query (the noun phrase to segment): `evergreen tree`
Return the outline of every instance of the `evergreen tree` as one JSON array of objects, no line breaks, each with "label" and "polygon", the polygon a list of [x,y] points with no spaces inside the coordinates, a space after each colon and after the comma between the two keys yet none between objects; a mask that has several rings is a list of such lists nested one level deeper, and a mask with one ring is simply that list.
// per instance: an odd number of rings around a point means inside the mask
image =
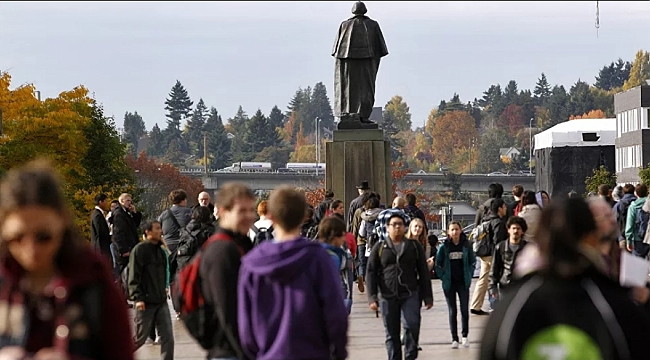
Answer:
[{"label": "evergreen tree", "polygon": [[[304,89],[299,88],[295,95],[291,100],[288,107],[289,111],[287,115],[289,117],[293,113],[296,118],[296,127],[302,125],[305,136],[314,133],[315,127],[315,120],[318,116],[313,100],[313,93],[311,87],[308,87]],[[333,122],[333,116],[332,118],[332,124]]]},{"label": "evergreen tree", "polygon": [[546,128],[544,130],[557,124],[562,122],[567,121],[570,115],[569,110],[569,103],[570,99],[564,87],[555,85],[553,89],[547,105],[549,114],[550,121],[546,124]]},{"label": "evergreen tree", "polygon": [[[191,110],[193,103],[190,98],[187,91],[180,82],[177,80],[165,102],[165,109],[168,113],[166,114],[167,120],[167,127],[164,132],[166,145],[172,140],[181,139],[182,135],[181,130],[181,123],[191,114]],[[182,151],[183,145],[182,143],[178,143]]]},{"label": "evergreen tree", "polygon": [[230,165],[231,151],[230,153],[231,141],[228,137],[221,117],[215,107],[211,107],[210,111],[206,122],[204,128],[207,138],[207,145],[209,161],[208,167],[212,169],[221,169]]},{"label": "evergreen tree", "polygon": [[137,112],[133,112],[135,113],[126,112],[124,116],[124,121],[123,126],[124,136],[126,144],[130,145],[130,153],[137,156],[139,152],[138,146],[138,142],[141,137],[146,134],[146,129],[145,124],[141,116]]},{"label": "evergreen tree", "polygon": [[231,150],[232,154],[232,160],[235,162],[244,161],[248,161],[245,153],[246,145],[243,141],[244,136],[246,132],[246,123],[248,122],[249,118],[246,113],[240,104],[237,112],[234,117],[229,119],[228,122],[231,127],[233,131],[234,138],[232,142]]},{"label": "evergreen tree", "polygon": [[204,153],[203,148],[203,130],[208,113],[208,110],[202,98],[201,98],[197,104],[195,109],[191,116],[188,120],[184,131],[185,141],[189,144],[192,154],[198,157],[202,157]]},{"label": "evergreen tree", "polygon": [[630,74],[631,66],[631,62],[624,62],[620,57],[616,62],[612,62],[609,66],[605,66],[600,70],[595,82],[594,86],[600,89],[608,91],[613,89],[622,87]]},{"label": "evergreen tree", "polygon": [[398,120],[395,116],[394,112],[389,112],[384,110],[380,127],[384,132],[384,136],[385,140],[390,142],[391,147],[392,161],[397,161],[401,155],[401,151],[402,145],[400,140],[398,139],[397,134],[399,133],[399,129],[397,124]]},{"label": "evergreen tree", "polygon": [[179,139],[175,139],[170,142],[168,147],[163,158],[164,163],[169,163],[177,167],[185,167],[185,162],[186,156],[182,153],[181,148],[179,144],[182,141]]},{"label": "evergreen tree", "polygon": [[271,126],[267,118],[263,114],[259,108],[252,118],[250,118],[246,125],[246,131],[243,137],[242,141],[244,144],[243,154],[245,159],[249,161],[254,159],[263,149],[269,146],[274,146],[280,141],[275,130]]},{"label": "evergreen tree", "polygon": [[518,86],[515,80],[510,80],[504,92],[505,101],[507,102],[507,105],[514,104],[519,105],[518,100],[519,91],[518,90]]},{"label": "evergreen tree", "polygon": [[321,120],[320,125],[321,127],[329,129],[334,129],[334,119],[333,112],[330,101],[328,97],[326,87],[322,82],[318,82],[314,87],[311,96],[311,103],[310,105],[313,109],[316,117]]},{"label": "evergreen tree", "polygon": [[283,127],[285,120],[285,116],[279,108],[278,108],[276,104],[272,109],[270,113],[268,118],[271,125],[274,129]]},{"label": "evergreen tree", "polygon": [[478,105],[480,106],[485,110],[492,116],[496,118],[500,116],[505,108],[508,104],[505,99],[499,84],[495,85],[491,85],[490,88],[483,93],[483,97],[477,101]]},{"label": "evergreen tree", "polygon": [[89,146],[84,156],[81,161],[82,166],[86,169],[94,169],[86,174],[89,186],[105,186],[111,188],[119,188],[132,181],[132,173],[125,161],[126,151],[126,146],[121,142],[115,126],[113,118],[105,116],[102,107],[93,103],[90,121],[84,129],[84,134]]},{"label": "evergreen tree", "polygon": [[149,134],[149,139],[147,148],[146,152],[149,156],[154,157],[162,156],[164,153],[163,149],[165,148],[164,136],[160,128],[157,123],[153,127]]},{"label": "evergreen tree", "polygon": [[570,98],[569,111],[570,115],[581,115],[595,109],[594,106],[594,96],[590,90],[590,86],[585,82],[584,82],[579,79],[570,89]]},{"label": "evergreen tree", "polygon": [[544,106],[551,94],[551,87],[547,80],[546,75],[542,73],[536,84],[533,94],[537,105]]}]

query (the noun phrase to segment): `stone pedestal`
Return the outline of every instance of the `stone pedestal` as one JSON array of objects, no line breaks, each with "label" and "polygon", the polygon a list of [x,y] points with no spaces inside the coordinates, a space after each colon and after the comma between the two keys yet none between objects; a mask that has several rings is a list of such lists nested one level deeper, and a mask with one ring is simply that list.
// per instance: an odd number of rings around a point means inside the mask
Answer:
[{"label": "stone pedestal", "polygon": [[355,130],[333,130],[333,141],[326,144],[326,188],[333,191],[336,199],[340,199],[344,202],[347,215],[350,202],[359,195],[356,186],[360,185],[362,181],[367,180],[372,191],[379,193],[381,197],[381,202],[390,206],[392,199],[391,152],[390,143],[384,140],[383,130],[377,129],[359,129]]}]

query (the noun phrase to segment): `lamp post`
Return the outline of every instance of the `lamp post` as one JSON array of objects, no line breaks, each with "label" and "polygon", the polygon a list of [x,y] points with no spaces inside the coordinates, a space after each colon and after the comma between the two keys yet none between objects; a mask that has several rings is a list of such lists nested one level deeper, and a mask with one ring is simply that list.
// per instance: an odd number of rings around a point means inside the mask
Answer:
[{"label": "lamp post", "polygon": [[322,120],[317,117],[315,119],[315,139],[316,161],[316,176],[320,175],[319,174],[320,156],[320,125],[321,121]]},{"label": "lamp post", "polygon": [[475,140],[476,139],[472,138],[468,140],[469,146],[469,173],[473,172],[472,171],[471,169],[472,165],[472,148],[473,148],[475,144]]},{"label": "lamp post", "polygon": [[530,119],[529,126],[529,171],[531,175],[532,173],[532,122],[534,121],[534,117]]}]

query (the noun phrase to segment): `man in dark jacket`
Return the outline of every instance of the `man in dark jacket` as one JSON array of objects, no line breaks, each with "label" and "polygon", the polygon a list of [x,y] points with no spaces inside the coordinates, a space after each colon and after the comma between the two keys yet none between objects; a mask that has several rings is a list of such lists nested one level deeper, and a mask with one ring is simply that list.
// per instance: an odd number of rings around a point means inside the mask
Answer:
[{"label": "man in dark jacket", "polygon": [[[118,261],[120,278],[124,270],[127,266],[129,262],[129,256],[131,251],[139,242],[138,232],[137,229],[142,219],[142,214],[138,212],[132,202],[132,198],[130,194],[122,193],[119,198],[120,206],[115,209],[112,214],[113,228],[113,241],[118,249],[119,257]],[[121,286],[127,286],[120,281]]]},{"label": "man in dark jacket", "polygon": [[369,193],[370,189],[368,181],[362,181],[361,185],[357,187],[358,192],[359,196],[351,201],[348,211],[348,223],[347,221],[348,232],[354,233],[353,228],[352,230],[353,219],[356,211],[364,206],[364,194]]},{"label": "man in dark jacket", "polygon": [[237,290],[238,277],[242,256],[252,249],[253,245],[248,236],[248,231],[256,220],[256,201],[255,194],[245,185],[237,183],[227,183],[221,187],[217,196],[217,205],[220,229],[216,233],[224,234],[231,240],[211,242],[203,251],[199,266],[199,275],[201,279],[201,290],[206,302],[214,309],[216,318],[210,326],[216,330],[216,336],[212,348],[208,350],[207,359],[222,358],[233,358],[244,359],[244,354],[239,341],[237,311],[238,307]]},{"label": "man in dark jacket", "polygon": [[433,306],[433,296],[429,272],[425,256],[424,249],[418,241],[406,241],[405,236],[408,219],[402,210],[390,209],[385,217],[387,221],[379,226],[386,226],[386,240],[378,242],[373,247],[370,255],[366,277],[368,292],[368,299],[371,310],[376,311],[380,310],[386,329],[387,336],[386,345],[389,360],[402,359],[402,352],[400,340],[401,320],[399,315],[403,315],[405,332],[405,360],[417,359],[421,316],[420,311],[423,300],[427,310]]},{"label": "man in dark jacket", "polygon": [[407,204],[403,210],[411,219],[418,218],[422,220],[426,227],[426,220],[424,212],[416,206],[417,199],[415,195],[411,193],[405,195],[405,199]]},{"label": "man in dark jacket", "polygon": [[[493,200],[498,198],[502,198],[504,191],[503,186],[498,183],[491,183],[488,188],[488,193],[489,199],[484,202],[477,210],[474,224],[477,226],[483,222],[483,218],[487,216],[491,213],[491,204]],[[508,208],[506,214],[506,219],[511,216],[514,209]]]},{"label": "man in dark jacket", "polygon": [[526,240],[522,238],[527,229],[527,225],[524,219],[517,216],[513,216],[508,219],[506,225],[507,231],[509,236],[508,240],[499,242],[496,246],[492,261],[492,265],[489,278],[489,285],[488,289],[491,296],[496,300],[500,299],[500,292],[511,283],[513,275],[514,265],[518,254],[522,251],[527,244]]},{"label": "man in dark jacket", "polygon": [[151,331],[155,327],[161,340],[161,360],[174,360],[174,340],[169,308],[167,304],[167,270],[168,262],[165,251],[161,248],[162,240],[162,231],[161,224],[157,221],[150,221],[144,227],[146,241],[140,243],[133,248],[129,263],[129,281],[128,285],[130,298],[135,302],[135,349],[140,348],[145,342]]},{"label": "man in dark jacket", "polygon": [[330,206],[334,198],[334,193],[333,191],[328,189],[325,193],[325,197],[323,201],[319,204],[315,211],[314,218],[315,222],[319,224],[323,217],[324,219],[330,208]]},{"label": "man in dark jacket", "polygon": [[[495,246],[500,242],[506,240],[508,236],[505,225],[507,212],[507,205],[502,198],[493,198],[490,204],[491,208],[489,214],[481,221],[489,222],[488,231],[488,236],[492,239],[491,243]],[[493,256],[481,256],[481,268],[479,278],[475,287],[470,308],[471,313],[477,315],[486,315],[489,313],[481,309],[482,308],[489,283],[489,276],[492,265]]]},{"label": "man in dark jacket", "polygon": [[625,242],[625,232],[627,220],[627,215],[629,206],[638,198],[635,195],[635,186],[631,184],[627,184],[623,186],[623,197],[615,204],[613,208],[618,226],[619,230],[619,243],[622,249],[626,247]]},{"label": "man in dark jacket", "polygon": [[172,204],[171,208],[166,210],[158,217],[158,221],[162,224],[163,235],[163,239],[170,251],[170,277],[174,278],[176,271],[176,250],[180,241],[180,230],[186,226],[190,222],[192,210],[187,207],[187,193],[183,190],[173,190],[169,195],[169,199]]},{"label": "man in dark jacket", "polygon": [[97,253],[101,253],[111,264],[113,260],[110,247],[111,243],[111,238],[110,231],[106,217],[105,212],[108,206],[108,198],[106,194],[101,193],[94,198],[95,208],[92,213],[91,220],[91,244]]}]

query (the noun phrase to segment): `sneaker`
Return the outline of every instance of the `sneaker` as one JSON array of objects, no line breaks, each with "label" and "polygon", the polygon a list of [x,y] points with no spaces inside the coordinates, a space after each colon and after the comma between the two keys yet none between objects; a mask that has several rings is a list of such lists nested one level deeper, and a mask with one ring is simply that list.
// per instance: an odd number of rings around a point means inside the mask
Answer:
[{"label": "sneaker", "polygon": [[467,337],[463,337],[465,338],[462,338],[462,346],[465,348],[469,348],[470,344]]},{"label": "sneaker", "polygon": [[176,320],[180,320],[180,313],[178,312],[176,312],[175,318],[176,316]]},{"label": "sneaker", "polygon": [[155,341],[150,338],[147,338],[145,342],[145,344],[150,345],[154,345],[155,343]]},{"label": "sneaker", "polygon": [[458,341],[453,341],[451,347],[453,349],[457,349],[459,348],[459,344]]},{"label": "sneaker", "polygon": [[362,276],[358,276],[358,290],[362,293],[364,293],[365,289],[364,282],[364,280]]},{"label": "sneaker", "polygon": [[481,308],[481,310],[476,310],[472,309],[470,310],[471,314],[478,315],[489,315],[489,313],[485,311],[484,312]]},{"label": "sneaker", "polygon": [[154,342],[152,343],[155,345],[159,345],[161,342],[160,336],[157,336]]}]

